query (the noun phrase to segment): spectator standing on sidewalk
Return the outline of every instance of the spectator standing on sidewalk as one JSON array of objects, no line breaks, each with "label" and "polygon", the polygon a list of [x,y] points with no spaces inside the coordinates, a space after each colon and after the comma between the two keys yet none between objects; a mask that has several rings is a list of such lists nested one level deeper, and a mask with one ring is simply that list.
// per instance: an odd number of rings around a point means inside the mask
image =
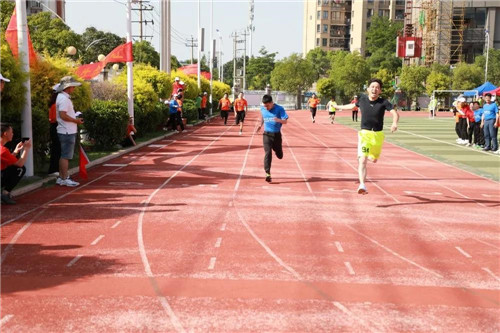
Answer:
[{"label": "spectator standing on sidewalk", "polygon": [[475,122],[474,129],[474,140],[475,148],[484,148],[484,136],[483,131],[481,127],[481,120],[483,112],[483,108],[480,108],[480,102],[476,100],[473,104],[472,111],[473,109]]},{"label": "spectator standing on sidewalk", "polygon": [[482,125],[484,132],[485,144],[484,151],[490,151],[496,152],[498,149],[498,142],[497,138],[498,126],[498,107],[495,103],[491,101],[491,94],[488,93],[484,95],[484,100],[485,102],[483,106]]},{"label": "spectator standing on sidewalk", "polygon": [[58,123],[57,120],[56,101],[58,94],[59,83],[52,88],[52,93],[51,98],[48,105],[49,109],[50,135],[51,142],[50,147],[50,160],[48,172],[49,175],[55,175],[59,176],[59,160],[61,156],[61,144],[59,141],[57,130]]}]

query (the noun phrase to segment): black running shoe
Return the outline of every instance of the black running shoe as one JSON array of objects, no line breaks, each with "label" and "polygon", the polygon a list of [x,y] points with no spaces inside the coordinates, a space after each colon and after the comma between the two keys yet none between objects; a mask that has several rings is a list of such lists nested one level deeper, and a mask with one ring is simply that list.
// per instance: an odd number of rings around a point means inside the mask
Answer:
[{"label": "black running shoe", "polygon": [[272,181],[271,175],[267,175],[265,179],[266,182],[271,183]]}]

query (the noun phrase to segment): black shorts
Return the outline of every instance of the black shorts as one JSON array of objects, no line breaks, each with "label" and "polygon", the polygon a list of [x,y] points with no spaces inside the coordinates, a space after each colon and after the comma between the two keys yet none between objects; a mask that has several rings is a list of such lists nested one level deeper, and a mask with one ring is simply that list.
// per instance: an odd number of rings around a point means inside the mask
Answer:
[{"label": "black shorts", "polygon": [[331,112],[333,111],[329,111],[329,115],[335,115],[336,113],[336,111]]},{"label": "black shorts", "polygon": [[245,111],[237,111],[236,120],[236,125],[238,125],[241,121],[243,124],[245,116]]}]

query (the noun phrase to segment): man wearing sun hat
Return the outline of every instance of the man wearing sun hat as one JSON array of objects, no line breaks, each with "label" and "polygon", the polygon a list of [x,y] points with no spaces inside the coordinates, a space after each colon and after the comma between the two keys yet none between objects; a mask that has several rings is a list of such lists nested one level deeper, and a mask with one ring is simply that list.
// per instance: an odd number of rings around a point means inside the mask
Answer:
[{"label": "man wearing sun hat", "polygon": [[56,115],[58,124],[57,129],[58,137],[61,144],[61,157],[59,161],[59,176],[56,181],[57,185],[64,186],[74,187],[79,185],[79,183],[72,180],[68,174],[68,168],[69,162],[73,157],[78,129],[78,124],[83,124],[83,120],[77,117],[71,99],[71,95],[74,91],[76,87],[82,84],[70,76],[64,76],[61,80],[57,89],[58,95],[56,101]]}]

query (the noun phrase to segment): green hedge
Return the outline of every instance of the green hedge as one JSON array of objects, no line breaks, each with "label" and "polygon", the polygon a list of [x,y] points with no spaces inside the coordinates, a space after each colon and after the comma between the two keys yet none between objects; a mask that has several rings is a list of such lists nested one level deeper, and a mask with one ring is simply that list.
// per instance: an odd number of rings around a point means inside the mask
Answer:
[{"label": "green hedge", "polygon": [[124,140],[129,117],[127,103],[125,102],[94,100],[91,106],[91,108],[84,113],[84,127],[89,137],[95,144],[99,148],[109,148]]},{"label": "green hedge", "polygon": [[188,122],[198,120],[198,111],[194,100],[186,99],[183,102],[182,111],[183,109],[183,116],[185,119],[186,117]]},{"label": "green hedge", "polygon": [[159,102],[155,104],[153,109],[149,111],[142,108],[136,105],[134,108],[135,126],[138,132],[137,134],[139,138],[140,137],[150,132],[154,132],[161,128],[165,125],[168,118],[168,106],[163,103]]}]

